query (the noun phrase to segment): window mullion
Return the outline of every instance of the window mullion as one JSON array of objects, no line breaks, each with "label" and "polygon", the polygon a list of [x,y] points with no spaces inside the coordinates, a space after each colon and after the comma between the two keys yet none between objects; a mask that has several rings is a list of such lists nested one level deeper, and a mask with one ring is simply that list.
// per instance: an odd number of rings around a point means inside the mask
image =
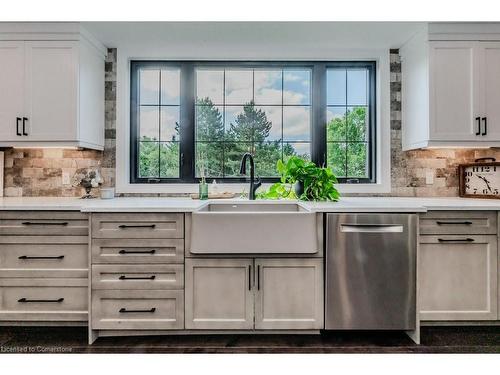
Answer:
[{"label": "window mullion", "polygon": [[326,103],[326,65],[323,63],[315,63],[312,72],[312,83],[311,87],[312,109],[311,149],[311,157],[312,161],[321,166],[326,164],[326,114],[327,110]]},{"label": "window mullion", "polygon": [[182,181],[189,182],[194,181],[195,172],[194,174],[195,145],[194,141],[195,123],[195,94],[194,65],[191,63],[181,63],[180,100],[180,156],[181,160],[180,169],[180,177]]}]

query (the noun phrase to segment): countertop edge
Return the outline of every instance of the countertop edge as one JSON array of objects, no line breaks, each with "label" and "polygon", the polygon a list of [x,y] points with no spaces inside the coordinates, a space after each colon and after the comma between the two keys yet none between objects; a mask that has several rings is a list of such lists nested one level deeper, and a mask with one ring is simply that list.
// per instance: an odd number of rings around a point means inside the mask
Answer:
[{"label": "countertop edge", "polygon": [[[93,200],[85,201],[74,198],[39,197],[19,198],[5,198],[0,198],[0,211],[78,211],[86,213],[141,212],[162,213],[160,212],[192,213],[210,203],[216,203],[235,204],[249,201],[237,200],[216,200],[198,201],[180,198],[157,198],[137,197],[117,198],[109,200]],[[300,202],[300,204],[311,212],[320,213],[424,213],[428,211],[500,211],[500,200],[478,200],[453,197],[443,198],[373,197],[345,197],[339,202]],[[261,201],[258,203],[269,204],[276,204],[276,201]],[[278,203],[289,203],[292,201],[278,201]]]}]

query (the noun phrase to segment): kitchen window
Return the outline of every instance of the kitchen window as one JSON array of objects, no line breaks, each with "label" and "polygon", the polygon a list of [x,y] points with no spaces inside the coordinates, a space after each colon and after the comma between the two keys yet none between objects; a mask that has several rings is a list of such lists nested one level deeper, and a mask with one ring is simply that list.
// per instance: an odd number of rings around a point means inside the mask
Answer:
[{"label": "kitchen window", "polygon": [[294,155],[332,168],[341,183],[375,183],[375,62],[258,62],[175,62],[131,61],[131,183],[194,183],[202,177],[230,182],[242,182],[245,178],[239,175],[240,159],[245,152],[251,152],[255,156],[256,172],[265,181],[277,181],[276,162]]}]

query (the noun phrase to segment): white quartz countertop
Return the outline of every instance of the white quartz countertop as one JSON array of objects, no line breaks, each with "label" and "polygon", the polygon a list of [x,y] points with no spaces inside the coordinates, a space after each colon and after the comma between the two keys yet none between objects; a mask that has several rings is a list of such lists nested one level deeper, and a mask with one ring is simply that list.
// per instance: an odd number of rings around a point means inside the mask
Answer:
[{"label": "white quartz countertop", "polygon": [[[106,200],[99,199],[83,200],[76,198],[30,197],[17,198],[5,197],[0,199],[0,210],[73,210],[85,212],[192,212],[197,210],[212,201],[201,201],[188,198],[157,198],[137,197],[117,198]],[[423,212],[430,210],[500,210],[500,200],[490,199],[452,198],[423,198],[389,197],[342,197],[339,202],[300,202],[302,206],[314,212]],[[238,202],[248,202],[239,199],[231,200],[216,200],[215,202],[225,203]],[[282,202],[276,201],[258,201],[268,204]],[[290,201],[281,201],[285,203]]]}]

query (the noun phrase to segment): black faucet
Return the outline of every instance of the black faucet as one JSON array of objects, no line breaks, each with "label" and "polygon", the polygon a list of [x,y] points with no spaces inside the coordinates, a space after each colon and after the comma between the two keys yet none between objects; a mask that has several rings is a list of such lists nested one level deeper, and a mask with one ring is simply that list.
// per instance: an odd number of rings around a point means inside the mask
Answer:
[{"label": "black faucet", "polygon": [[259,177],[257,177],[257,182],[254,182],[254,167],[255,169],[253,156],[249,153],[245,153],[242,158],[240,169],[240,174],[245,175],[246,173],[246,165],[247,157],[250,161],[250,181],[249,200],[255,200],[255,191],[262,185],[261,181]]}]

